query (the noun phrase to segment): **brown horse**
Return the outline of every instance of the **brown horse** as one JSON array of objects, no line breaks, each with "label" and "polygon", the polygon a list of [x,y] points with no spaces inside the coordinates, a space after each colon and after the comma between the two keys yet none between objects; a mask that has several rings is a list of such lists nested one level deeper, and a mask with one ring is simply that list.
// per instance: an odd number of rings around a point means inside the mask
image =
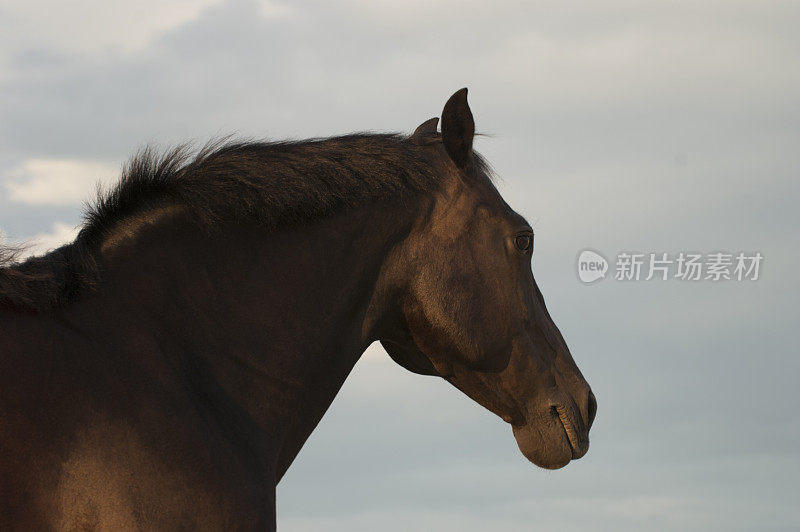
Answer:
[{"label": "brown horse", "polygon": [[298,142],[217,144],[190,159],[179,149],[158,158],[146,150],[129,163],[115,189],[97,199],[76,241],[44,256],[14,265],[8,252],[0,272],[0,530],[275,529],[275,488],[368,345],[378,339],[397,363],[414,372],[442,377],[510,424],[522,454],[540,467],[559,468],[585,454],[597,403],[548,312],[530,269],[535,238],[529,224],[505,203],[491,182],[485,161],[472,150],[474,123],[463,88],[445,104],[439,134],[436,119],[427,120],[410,136],[364,134]]}]

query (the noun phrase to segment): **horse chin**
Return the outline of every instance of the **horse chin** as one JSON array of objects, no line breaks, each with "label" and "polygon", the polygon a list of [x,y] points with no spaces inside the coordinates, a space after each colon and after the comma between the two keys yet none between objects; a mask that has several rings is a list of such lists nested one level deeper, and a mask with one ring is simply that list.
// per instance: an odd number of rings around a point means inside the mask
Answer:
[{"label": "horse chin", "polygon": [[[532,463],[542,468],[553,470],[563,468],[573,459],[573,450],[568,438],[562,429],[560,433],[554,430],[543,429],[531,423],[513,426],[513,433],[522,454]],[[545,434],[552,432],[555,434]]]}]

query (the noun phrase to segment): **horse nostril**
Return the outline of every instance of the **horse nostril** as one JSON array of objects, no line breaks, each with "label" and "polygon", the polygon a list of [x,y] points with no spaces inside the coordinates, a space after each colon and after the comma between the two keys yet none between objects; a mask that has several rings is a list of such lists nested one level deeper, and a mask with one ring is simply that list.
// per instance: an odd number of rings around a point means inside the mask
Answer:
[{"label": "horse nostril", "polygon": [[589,391],[588,398],[588,428],[592,428],[591,427],[595,418],[596,413],[597,409],[597,402],[593,392]]}]

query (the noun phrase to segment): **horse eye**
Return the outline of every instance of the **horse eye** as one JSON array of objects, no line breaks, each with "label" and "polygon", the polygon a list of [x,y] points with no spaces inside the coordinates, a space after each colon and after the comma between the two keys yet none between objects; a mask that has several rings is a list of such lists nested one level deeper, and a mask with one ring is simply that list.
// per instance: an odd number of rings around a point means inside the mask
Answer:
[{"label": "horse eye", "polygon": [[533,236],[530,234],[521,234],[516,236],[515,240],[515,244],[518,250],[525,253],[530,251],[532,247],[533,243]]}]

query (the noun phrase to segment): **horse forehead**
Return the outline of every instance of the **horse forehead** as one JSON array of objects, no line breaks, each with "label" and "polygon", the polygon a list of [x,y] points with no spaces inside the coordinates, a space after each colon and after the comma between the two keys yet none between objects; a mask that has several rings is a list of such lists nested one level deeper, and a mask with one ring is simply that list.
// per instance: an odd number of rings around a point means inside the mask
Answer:
[{"label": "horse forehead", "polygon": [[477,197],[461,196],[438,206],[426,225],[425,233],[451,240],[458,235],[465,236],[469,234],[474,235],[476,230],[493,228],[503,230],[512,230],[527,225],[525,219],[510,208],[505,202],[492,201]]},{"label": "horse forehead", "polygon": [[489,177],[485,177],[463,187],[469,192],[469,196],[474,203],[474,211],[486,219],[492,219],[496,221],[502,221],[514,226],[527,225],[527,221],[511,207],[497,189]]},{"label": "horse forehead", "polygon": [[502,223],[505,225],[515,227],[526,226],[527,222],[525,218],[515,211],[504,201],[500,197],[500,201],[488,202],[481,202],[476,205],[475,213],[481,218]]}]

